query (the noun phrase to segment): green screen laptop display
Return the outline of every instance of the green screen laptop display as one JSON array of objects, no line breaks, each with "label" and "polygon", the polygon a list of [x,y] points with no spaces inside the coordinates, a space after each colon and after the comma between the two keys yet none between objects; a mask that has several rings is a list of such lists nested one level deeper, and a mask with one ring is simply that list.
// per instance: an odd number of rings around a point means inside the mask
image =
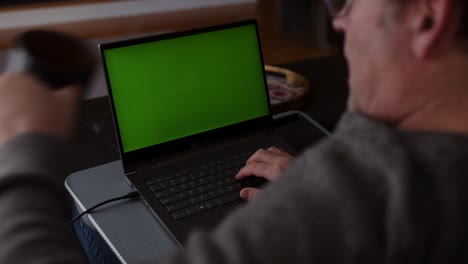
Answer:
[{"label": "green screen laptop display", "polygon": [[269,114],[268,98],[266,93],[260,52],[255,25],[251,24],[227,29],[163,40],[104,50],[104,55],[116,113],[124,153],[166,142],[244,121],[264,116]]}]

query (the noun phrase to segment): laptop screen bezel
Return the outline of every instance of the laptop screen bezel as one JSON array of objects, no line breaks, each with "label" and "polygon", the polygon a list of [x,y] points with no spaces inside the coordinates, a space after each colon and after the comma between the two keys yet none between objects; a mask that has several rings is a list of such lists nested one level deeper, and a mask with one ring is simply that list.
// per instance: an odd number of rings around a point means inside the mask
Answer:
[{"label": "laptop screen bezel", "polygon": [[[125,173],[133,172],[139,164],[146,163],[152,160],[190,150],[194,148],[213,143],[228,138],[234,137],[254,131],[273,127],[273,121],[269,95],[259,34],[257,20],[248,20],[239,22],[179,32],[162,34],[131,39],[108,43],[100,44],[99,48],[105,75],[107,89],[109,94],[109,100],[112,111],[113,120],[119,148],[120,155],[124,168]],[[263,76],[264,88],[268,107],[268,111],[267,115],[231,125],[204,132],[178,139],[132,151],[124,152],[123,144],[121,139],[119,123],[113,98],[111,85],[105,58],[105,51],[111,49],[152,42],[160,41],[209,32],[245,26],[254,25],[256,30],[256,34]]]}]

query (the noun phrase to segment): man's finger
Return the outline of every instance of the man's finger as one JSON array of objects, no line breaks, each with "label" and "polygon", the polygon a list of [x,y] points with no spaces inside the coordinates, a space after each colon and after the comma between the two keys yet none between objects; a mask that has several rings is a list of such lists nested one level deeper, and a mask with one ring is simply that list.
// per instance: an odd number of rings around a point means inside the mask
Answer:
[{"label": "man's finger", "polygon": [[257,193],[257,192],[261,191],[259,189],[251,187],[245,187],[247,188],[243,188],[240,192],[240,197],[245,200],[250,200],[254,199]]},{"label": "man's finger", "polygon": [[257,151],[247,160],[246,164],[249,165],[247,164],[258,162],[262,163],[277,164],[282,166],[286,166],[289,164],[289,160],[285,157],[264,149],[261,149]]},{"label": "man's finger", "polygon": [[276,180],[276,179],[283,169],[282,168],[282,167],[276,164],[268,164],[259,162],[256,162],[248,164],[239,171],[235,177],[236,179],[240,180],[246,177],[253,176],[262,177],[268,180],[272,181]]},{"label": "man's finger", "polygon": [[290,153],[285,152],[280,149],[276,147],[271,147],[267,149],[269,151],[284,157],[290,159],[294,159],[294,157],[289,154]]},{"label": "man's finger", "polygon": [[268,148],[267,150],[279,155],[282,155],[284,152],[279,149],[278,148],[273,146],[273,147]]}]

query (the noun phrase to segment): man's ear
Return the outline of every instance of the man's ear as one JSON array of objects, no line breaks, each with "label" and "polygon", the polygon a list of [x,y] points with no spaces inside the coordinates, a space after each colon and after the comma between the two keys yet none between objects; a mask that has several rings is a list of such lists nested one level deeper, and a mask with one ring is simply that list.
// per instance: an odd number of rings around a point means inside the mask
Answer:
[{"label": "man's ear", "polygon": [[419,58],[426,58],[436,46],[441,42],[444,37],[444,35],[448,33],[450,26],[450,13],[453,6],[453,0],[417,0],[415,4],[410,8],[414,8],[411,13],[412,17],[410,17],[412,34],[413,38],[412,43],[412,51],[415,56]]}]

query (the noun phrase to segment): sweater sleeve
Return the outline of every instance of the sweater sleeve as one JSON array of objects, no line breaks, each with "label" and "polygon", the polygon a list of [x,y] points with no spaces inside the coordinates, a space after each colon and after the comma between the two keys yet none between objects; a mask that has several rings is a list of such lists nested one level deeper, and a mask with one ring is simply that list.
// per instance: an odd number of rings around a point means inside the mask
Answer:
[{"label": "sweater sleeve", "polygon": [[65,144],[60,140],[51,136],[40,134],[25,134],[17,137],[0,146],[0,263],[86,263],[86,260],[66,223],[70,215],[69,206],[70,201],[67,199],[63,183],[66,172],[65,167]]}]

